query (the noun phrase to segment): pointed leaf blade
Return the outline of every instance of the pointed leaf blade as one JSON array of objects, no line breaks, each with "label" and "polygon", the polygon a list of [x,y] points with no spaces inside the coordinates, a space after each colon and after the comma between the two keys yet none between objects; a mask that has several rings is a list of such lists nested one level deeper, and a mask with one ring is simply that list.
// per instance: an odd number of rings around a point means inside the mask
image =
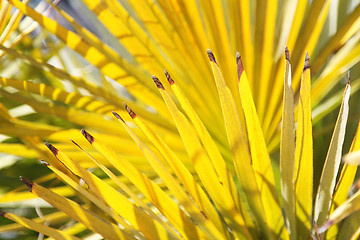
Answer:
[{"label": "pointed leaf blade", "polygon": [[324,223],[328,215],[335,184],[336,179],[339,167],[341,158],[343,141],[344,141],[345,131],[348,115],[349,108],[350,86],[350,82],[347,83],[345,90],[342,105],[341,105],[338,117],[330,144],[325,163],[322,173],[318,190],[315,203],[314,214],[314,218],[316,222],[320,225]]}]

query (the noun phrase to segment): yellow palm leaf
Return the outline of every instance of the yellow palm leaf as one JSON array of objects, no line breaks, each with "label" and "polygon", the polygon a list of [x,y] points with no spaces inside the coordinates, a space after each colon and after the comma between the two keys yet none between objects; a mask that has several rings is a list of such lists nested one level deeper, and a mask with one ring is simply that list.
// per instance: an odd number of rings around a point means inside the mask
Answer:
[{"label": "yellow palm leaf", "polygon": [[314,212],[314,216],[319,225],[324,223],[325,219],[327,218],[327,214],[329,210],[331,202],[328,196],[332,195],[334,190],[336,178],[338,171],[341,158],[342,144],[343,144],[349,108],[348,104],[350,93],[350,84],[348,81],[344,94],[343,102],[341,106],[337,121],[331,141],[329,148],[328,153],[323,170],[316,198]]},{"label": "yellow palm leaf", "polygon": [[298,126],[296,132],[295,164],[294,174],[295,194],[297,207],[296,208],[296,214],[299,219],[298,223],[297,223],[299,234],[304,235],[308,238],[309,231],[311,227],[311,222],[313,191],[313,142],[311,118],[310,81],[309,55],[306,54],[301,83],[298,114]]}]

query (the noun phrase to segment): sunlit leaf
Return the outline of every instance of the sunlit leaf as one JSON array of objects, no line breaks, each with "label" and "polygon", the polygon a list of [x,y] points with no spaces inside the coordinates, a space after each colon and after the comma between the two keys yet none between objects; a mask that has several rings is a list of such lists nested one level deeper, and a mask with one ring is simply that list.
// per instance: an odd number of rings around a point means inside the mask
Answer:
[{"label": "sunlit leaf", "polygon": [[331,197],[333,193],[335,185],[336,177],[337,176],[342,152],[342,148],[345,135],[345,131],[348,115],[349,107],[348,103],[350,94],[350,82],[348,82],[344,94],[343,100],[333,134],[331,141],[320,181],[315,203],[314,214],[315,219],[319,225],[324,223],[324,222],[327,217],[331,202]]},{"label": "sunlit leaf", "polygon": [[280,159],[281,181],[282,199],[284,203],[285,214],[286,218],[286,225],[288,229],[291,240],[292,239],[296,238],[296,218],[295,211],[296,207],[295,202],[295,190],[293,181],[294,177],[295,155],[295,135],[294,128],[295,124],[294,119],[294,97],[293,90],[291,84],[291,67],[288,49],[286,47],[285,54],[286,59],[285,62],[284,91],[283,115],[282,126],[282,130],[280,152]]},{"label": "sunlit leaf", "polygon": [[299,234],[308,237],[311,226],[311,219],[313,200],[313,145],[312,126],[311,117],[310,76],[309,55],[306,53],[304,66],[301,80],[301,84],[299,100],[298,117],[298,125],[296,131],[295,163],[294,179],[296,204],[296,214],[299,220],[297,222],[297,226]]}]

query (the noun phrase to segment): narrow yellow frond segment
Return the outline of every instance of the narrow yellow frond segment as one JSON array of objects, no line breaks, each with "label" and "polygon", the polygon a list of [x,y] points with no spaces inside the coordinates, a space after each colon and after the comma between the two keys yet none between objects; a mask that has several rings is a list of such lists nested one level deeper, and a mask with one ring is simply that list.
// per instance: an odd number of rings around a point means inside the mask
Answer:
[{"label": "narrow yellow frond segment", "polygon": [[226,85],[219,67],[216,62],[213,53],[208,49],[208,54],[213,72],[218,91],[223,112],[228,139],[233,156],[234,162],[240,182],[245,193],[250,207],[260,228],[263,232],[266,235],[270,238],[275,237],[269,232],[268,225],[264,216],[264,208],[261,199],[259,189],[257,185],[255,174],[252,164],[252,160],[248,148],[242,128],[239,115],[233,98],[229,89]]},{"label": "narrow yellow frond segment", "polygon": [[[288,0],[290,1],[286,1],[279,5],[280,8],[279,15],[278,25],[276,30],[275,36],[278,35],[278,40],[275,46],[274,58],[277,62],[278,61],[284,60],[280,57],[283,55],[284,51],[284,46],[286,46],[290,41],[289,36],[290,38],[290,33],[292,32],[295,27],[293,25],[295,21],[303,20],[302,18],[298,19],[296,19],[295,15],[297,11],[301,9],[301,7],[297,5],[299,4],[297,3],[301,3],[296,0]],[[278,69],[282,67],[276,66],[275,65],[275,69]],[[306,5],[306,1],[300,1],[305,3]]]},{"label": "narrow yellow frond segment", "polygon": [[[0,203],[12,202],[12,203],[24,201],[29,199],[33,199],[37,197],[28,192],[10,192],[0,197]],[[75,191],[66,186],[61,186],[63,187],[49,188],[52,192],[53,192],[65,197],[69,196],[73,196],[75,193]]]},{"label": "narrow yellow frond segment", "polygon": [[205,0],[200,0],[197,6],[200,6],[199,13],[205,17],[201,17],[201,21],[203,22],[207,38],[209,39],[209,44],[207,48],[211,47],[219,56],[222,61],[224,69],[225,81],[234,97],[236,103],[240,105],[236,78],[233,69],[235,69],[235,62],[230,60],[234,51],[229,43],[229,34],[227,29],[219,26],[226,26],[226,19],[224,15],[226,7],[227,7],[224,1],[218,0],[209,1]]},{"label": "narrow yellow frond segment", "polygon": [[187,151],[202,182],[210,196],[220,210],[221,209],[222,214],[229,225],[237,226],[236,228],[232,229],[234,234],[241,238],[242,237],[250,237],[249,233],[244,223],[244,220],[239,211],[236,204],[233,199],[229,189],[225,188],[214,168],[214,167],[198,139],[190,124],[183,114],[179,111],[175,104],[159,80],[159,79],[154,76],[154,80],[163,98],[167,105],[169,110],[172,115],[184,144]]},{"label": "narrow yellow frond segment", "polygon": [[192,197],[197,205],[205,215],[208,218],[215,224],[216,228],[223,232],[224,235],[228,234],[226,227],[223,225],[222,221],[208,197],[201,187],[194,178],[189,171],[184,165],[182,161],[178,158],[168,145],[163,141],[160,138],[138,115],[133,112],[132,116],[135,123],[144,133],[163,156],[169,164],[186,189]]},{"label": "narrow yellow frond segment", "polygon": [[[249,77],[250,81],[253,79],[252,75],[253,70],[254,58],[253,54],[254,50],[252,39],[251,25],[250,21],[251,21],[250,0],[240,1],[229,1],[230,22],[232,29],[230,32],[231,36],[231,41],[234,46],[233,49],[237,49],[242,53],[245,68],[249,70],[247,73]],[[250,86],[253,91],[253,84],[254,83],[250,82]]]},{"label": "narrow yellow frond segment", "polygon": [[[104,201],[116,212],[132,225],[136,229],[143,233],[147,237],[150,239],[162,239],[166,236],[172,239],[177,239],[177,237],[169,231],[164,228],[162,224],[153,219],[146,213],[141,209],[137,207],[128,199],[113,188],[107,184],[102,180],[79,165],[68,157],[63,153],[50,144],[47,144],[48,147],[59,160],[62,163],[71,171],[75,174],[81,177],[92,192],[96,195],[98,199],[102,199]],[[144,224],[138,222],[138,218],[141,218]]]},{"label": "narrow yellow frond segment", "polygon": [[[273,49],[275,32],[276,20],[277,16],[278,0],[268,1],[261,0],[257,2],[257,11],[256,9],[257,20],[262,20],[264,21],[259,23],[264,26],[263,32],[262,29],[258,28],[258,24],[256,21],[255,34],[255,56],[258,51],[260,51],[260,63],[255,64],[256,69],[261,69],[261,71],[255,70],[257,72],[254,73],[255,77],[259,77],[259,80],[255,79],[256,83],[254,93],[259,95],[255,100],[258,104],[257,110],[260,121],[263,121],[266,112],[268,95],[270,86],[269,86],[272,81],[270,80],[272,68],[274,63],[273,53],[274,51]],[[256,38],[258,33],[260,32],[262,40],[260,45]]]},{"label": "narrow yellow frond segment", "polygon": [[289,35],[287,44],[290,51],[292,51],[296,42],[297,41],[301,26],[303,22],[304,17],[308,2],[309,1],[297,1],[296,9],[291,28]]},{"label": "narrow yellow frond segment", "polygon": [[[280,135],[273,134],[279,129],[279,125],[273,123],[280,123],[282,115],[282,111],[279,110],[281,105],[282,100],[282,94],[284,90],[283,87],[284,82],[283,79],[283,75],[285,71],[285,62],[284,58],[280,58],[275,68],[277,68],[276,73],[271,74],[274,81],[271,88],[268,89],[269,93],[268,97],[267,102],[266,114],[262,123],[262,127],[265,139],[268,144],[268,149],[269,153],[272,153],[274,149],[271,146],[275,140],[277,145],[279,143]],[[283,46],[282,49],[283,52]]]},{"label": "narrow yellow frond segment", "polygon": [[[357,168],[356,166],[349,165],[351,164],[346,162],[346,155],[343,160],[345,163],[337,185],[333,200],[333,205],[339,205],[347,199],[348,195],[348,193],[354,180]],[[360,122],[359,122],[356,134],[353,140],[350,150],[350,154],[357,152],[358,153],[360,149]]]},{"label": "narrow yellow frond segment", "polygon": [[297,233],[301,235],[304,239],[309,238],[310,231],[312,223],[311,222],[313,198],[313,144],[312,127],[311,104],[311,97],[310,92],[311,85],[309,60],[309,55],[306,54],[303,72],[301,79],[301,84],[299,100],[298,115],[298,124],[296,132],[295,164],[294,178],[296,202],[296,214],[298,222],[297,225]]},{"label": "narrow yellow frond segment", "polygon": [[326,66],[322,73],[314,83],[313,86],[314,91],[312,93],[313,98],[316,105],[320,100],[325,97],[328,92],[336,85],[337,81],[333,81],[333,79],[337,79],[343,76],[346,72],[346,71],[360,60],[360,34],[358,34],[344,46],[335,54]]},{"label": "narrow yellow frond segment", "polygon": [[43,224],[35,222],[29,219],[9,213],[4,212],[0,210],[0,216],[2,216],[20,224],[28,228],[41,233],[52,238],[60,240],[80,240],[80,239],[74,236],[69,235],[63,231],[58,230],[47,226]]},{"label": "narrow yellow frond segment", "polygon": [[[304,31],[299,36],[297,40],[297,47],[293,49],[293,57],[295,65],[295,70],[293,76],[295,87],[298,86],[302,70],[300,62],[303,55],[306,50],[311,56],[317,43],[324,25],[329,12],[330,4],[331,0],[321,0],[317,1],[312,2],[306,19],[303,27]],[[313,23],[316,22],[316,24]]]},{"label": "narrow yellow frond segment", "polygon": [[247,134],[250,145],[252,164],[255,174],[256,182],[259,189],[261,199],[264,207],[266,220],[269,224],[270,230],[277,234],[281,231],[284,223],[277,193],[275,187],[275,182],[273,170],[263,134],[251,92],[247,76],[242,64],[241,58],[238,52],[236,58],[237,62],[239,85],[239,91],[246,124]]},{"label": "narrow yellow frond segment", "polygon": [[284,86],[283,109],[281,131],[280,156],[281,187],[283,204],[284,205],[286,226],[288,230],[291,239],[296,239],[297,235],[296,222],[296,215],[295,192],[293,180],[294,179],[295,161],[295,131],[294,108],[294,95],[291,83],[291,67],[289,53],[288,49],[286,47],[285,54],[285,67]]},{"label": "narrow yellow frond segment", "polygon": [[203,236],[202,232],[195,225],[184,213],[174,201],[155,183],[149,179],[146,175],[142,173],[127,161],[119,156],[112,150],[84,130],[81,131],[85,137],[91,144],[94,148],[112,163],[114,167],[130,180],[145,196],[149,200],[154,204],[156,208],[160,211],[179,232],[183,236],[190,239],[198,239]]},{"label": "narrow yellow frond segment", "polygon": [[[346,156],[342,159],[345,163],[343,167],[340,175],[339,180],[335,188],[335,191],[331,205],[330,215],[332,214],[336,208],[346,201],[348,197],[348,194],[354,181],[355,177],[358,167],[350,164],[346,162]],[[360,124],[358,124],[357,132],[353,140],[352,145],[350,149],[350,153],[359,152],[360,148]],[[334,225],[327,231],[326,236],[330,239],[335,238],[338,233],[339,229],[338,225]]]},{"label": "narrow yellow frond segment", "polygon": [[280,106],[282,100],[283,84],[283,76],[285,69],[285,60],[281,57],[284,52],[284,46],[287,46],[290,51],[292,50],[298,37],[308,1],[289,0],[284,2],[283,1],[279,24],[281,25],[278,29],[279,38],[275,52],[274,60],[278,61],[272,66],[272,71],[276,70],[276,73],[272,72],[271,79],[267,79],[273,84],[268,88],[266,103],[266,113],[262,122],[262,127],[266,141],[268,144],[268,148],[269,152],[273,152],[274,148],[273,145],[275,140],[277,146],[279,142],[280,137],[274,133],[278,130],[278,124],[281,120],[282,112]]},{"label": "narrow yellow frond segment", "polygon": [[88,96],[83,96],[74,92],[70,93],[58,88],[56,88],[44,84],[40,84],[34,83],[27,81],[23,81],[5,78],[0,77],[0,84],[4,86],[10,86],[15,88],[21,90],[31,93],[39,94],[39,95],[47,97],[53,100],[76,106],[78,108],[82,108],[88,111],[97,113],[101,114],[106,113],[115,108],[115,106],[107,104],[92,97]]},{"label": "narrow yellow frond segment", "polygon": [[358,6],[354,9],[341,26],[339,26],[334,36],[332,36],[324,46],[322,50],[319,51],[319,55],[315,57],[312,65],[312,69],[316,72],[318,72],[322,66],[326,62],[330,55],[332,55],[336,50],[340,48],[351,38],[359,31],[360,27],[360,5],[356,5]]},{"label": "narrow yellow frond segment", "polygon": [[[81,223],[77,222],[70,226],[63,229],[63,231],[71,235],[75,235],[80,234],[85,232],[83,231],[87,231],[87,230],[86,226]],[[50,239],[46,239],[49,240],[55,240],[51,238],[48,238]],[[91,233],[88,235],[96,235]]]},{"label": "narrow yellow frond segment", "polygon": [[30,191],[37,196],[43,199],[61,211],[65,213],[70,217],[82,223],[91,230],[100,234],[106,239],[111,239],[115,240],[122,239],[126,240],[135,239],[135,238],[123,231],[116,225],[107,221],[104,219],[90,212],[73,201],[63,197],[25,178],[20,179],[28,186]]},{"label": "narrow yellow frond segment", "polygon": [[320,225],[324,223],[329,213],[331,202],[340,163],[345,132],[348,115],[349,108],[350,86],[350,82],[347,83],[345,90],[343,100],[339,113],[332,137],[323,169],[316,198],[314,210],[314,218],[316,222]]},{"label": "narrow yellow frond segment", "polygon": [[[44,224],[45,221],[51,224],[55,224],[62,223],[70,218],[64,213],[59,211],[52,213],[43,215],[42,218],[38,217],[32,219],[28,219],[36,223],[40,224]],[[0,226],[0,232],[2,232],[15,231],[25,229],[25,226],[19,223],[14,223],[12,224],[11,224]],[[28,192],[30,194],[35,197],[32,193]],[[65,233],[67,232],[65,231],[64,231]]]}]

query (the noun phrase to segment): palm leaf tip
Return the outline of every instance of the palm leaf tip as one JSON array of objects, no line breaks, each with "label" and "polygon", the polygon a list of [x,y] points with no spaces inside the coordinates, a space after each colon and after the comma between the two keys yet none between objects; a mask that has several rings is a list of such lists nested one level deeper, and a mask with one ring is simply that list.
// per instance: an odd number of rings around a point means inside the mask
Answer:
[{"label": "palm leaf tip", "polygon": [[207,53],[209,60],[213,62],[218,65],[216,61],[215,57],[213,53],[209,48],[207,51]]},{"label": "palm leaf tip", "polygon": [[0,216],[1,216],[5,217],[3,216],[7,213],[4,211],[0,210]]},{"label": "palm leaf tip", "polygon": [[40,163],[44,164],[45,166],[49,166],[51,165],[47,162],[43,160],[40,160]]},{"label": "palm leaf tip", "polygon": [[124,122],[124,121],[120,115],[114,111],[112,111],[112,114],[118,119]]},{"label": "palm leaf tip", "polygon": [[165,90],[164,86],[163,85],[158,78],[154,75],[153,74],[152,78],[158,89],[162,89]]},{"label": "palm leaf tip", "polygon": [[240,53],[238,51],[236,54],[237,71],[238,76],[238,80],[240,80],[241,75],[244,70],[244,69]]},{"label": "palm leaf tip", "polygon": [[20,180],[28,187],[30,192],[32,192],[34,184],[32,181],[22,176],[20,176]]},{"label": "palm leaf tip", "polygon": [[288,48],[286,45],[285,50],[285,59],[290,62],[290,53]]},{"label": "palm leaf tip", "polygon": [[82,129],[81,132],[83,135],[89,142],[91,145],[94,141],[94,137],[87,132],[86,130]]},{"label": "palm leaf tip", "polygon": [[74,140],[70,139],[71,142],[82,150],[83,150],[80,145],[75,142]]},{"label": "palm leaf tip", "polygon": [[166,69],[165,68],[165,72],[164,72],[167,79],[170,85],[173,85],[175,82],[174,81]]},{"label": "palm leaf tip", "polygon": [[58,152],[58,149],[56,148],[51,144],[47,142],[44,143],[55,156],[57,156]]},{"label": "palm leaf tip", "polygon": [[136,113],[130,109],[130,108],[124,101],[124,105],[126,110],[132,119],[134,119],[136,117]]},{"label": "palm leaf tip", "polygon": [[304,71],[310,68],[310,60],[308,52],[306,52],[305,58],[303,71]]}]

